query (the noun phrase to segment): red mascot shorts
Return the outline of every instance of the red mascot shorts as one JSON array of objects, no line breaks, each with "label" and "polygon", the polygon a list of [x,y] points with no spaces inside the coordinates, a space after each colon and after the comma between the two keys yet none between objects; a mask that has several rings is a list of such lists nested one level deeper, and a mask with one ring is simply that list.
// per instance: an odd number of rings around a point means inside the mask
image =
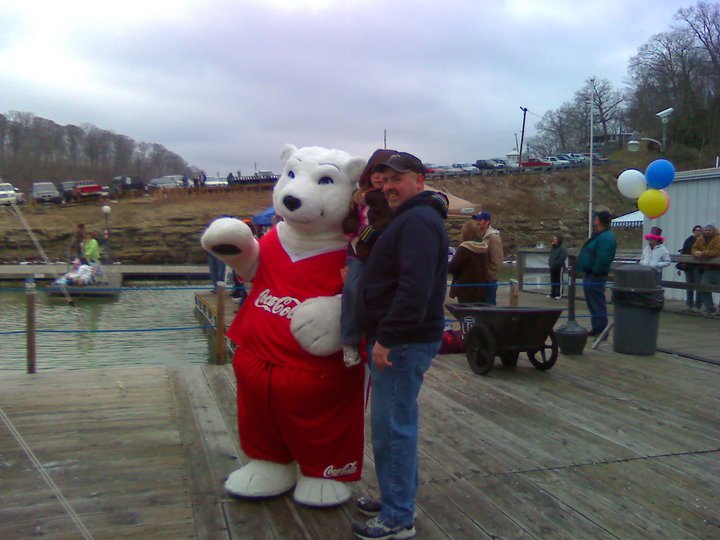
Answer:
[{"label": "red mascot shorts", "polygon": [[330,479],[347,482],[356,481],[361,478],[364,440],[364,413],[363,392],[365,368],[362,364],[342,371],[333,370],[329,373],[283,367],[260,359],[239,348],[234,355],[233,365],[237,381],[238,423],[242,449],[249,458],[285,463],[296,460],[303,476]]}]

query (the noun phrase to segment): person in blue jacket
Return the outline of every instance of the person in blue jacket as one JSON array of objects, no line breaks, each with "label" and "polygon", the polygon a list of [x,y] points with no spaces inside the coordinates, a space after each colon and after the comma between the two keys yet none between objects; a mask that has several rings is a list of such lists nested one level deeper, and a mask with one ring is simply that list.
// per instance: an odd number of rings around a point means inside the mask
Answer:
[{"label": "person in blue jacket", "polygon": [[441,344],[444,328],[444,306],[447,282],[448,235],[443,221],[447,216],[447,197],[440,193],[425,190],[425,168],[419,158],[404,152],[397,152],[379,162],[375,169],[385,173],[383,191],[394,216],[375,244],[366,262],[359,286],[359,322],[366,335],[371,366],[371,417],[372,445],[381,500],[361,499],[357,501],[358,511],[376,518],[352,525],[354,534],[361,539],[411,538],[414,534],[415,498],[418,486],[418,398],[424,376]]},{"label": "person in blue jacket", "polygon": [[614,259],[617,245],[616,240],[610,228],[611,216],[608,211],[600,211],[594,215],[594,231],[590,238],[586,241],[581,250],[577,262],[577,271],[583,273],[583,285],[585,298],[591,317],[591,329],[588,335],[592,337],[600,335],[608,324],[605,294],[606,284],[611,265]]}]

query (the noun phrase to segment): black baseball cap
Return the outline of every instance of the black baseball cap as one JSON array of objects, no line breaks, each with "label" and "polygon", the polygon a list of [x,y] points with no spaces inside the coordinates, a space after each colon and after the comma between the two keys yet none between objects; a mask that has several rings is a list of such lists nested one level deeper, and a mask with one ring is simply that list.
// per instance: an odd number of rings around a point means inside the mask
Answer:
[{"label": "black baseball cap", "polygon": [[395,152],[387,158],[377,163],[376,166],[383,165],[389,167],[398,172],[403,173],[411,171],[420,174],[427,174],[427,171],[419,158],[413,155],[405,152]]}]

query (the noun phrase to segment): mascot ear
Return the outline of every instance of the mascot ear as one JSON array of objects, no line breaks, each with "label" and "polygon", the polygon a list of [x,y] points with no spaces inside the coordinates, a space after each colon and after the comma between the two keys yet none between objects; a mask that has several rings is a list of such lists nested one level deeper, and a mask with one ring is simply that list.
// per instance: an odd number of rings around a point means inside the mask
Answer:
[{"label": "mascot ear", "polygon": [[344,172],[348,175],[352,182],[357,183],[359,180],[361,175],[367,164],[367,160],[363,158],[359,157],[353,157],[344,164],[343,167]]},{"label": "mascot ear", "polygon": [[284,164],[286,163],[290,156],[292,156],[297,150],[297,149],[294,145],[290,144],[285,144],[283,148],[280,156],[283,163]]}]

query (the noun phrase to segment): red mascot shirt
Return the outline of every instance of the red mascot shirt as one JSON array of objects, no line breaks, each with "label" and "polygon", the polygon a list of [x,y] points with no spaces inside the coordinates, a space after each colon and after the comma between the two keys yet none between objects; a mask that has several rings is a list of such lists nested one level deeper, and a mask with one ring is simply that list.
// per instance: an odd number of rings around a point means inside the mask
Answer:
[{"label": "red mascot shirt", "polygon": [[291,334],[290,321],[294,308],[309,298],[338,295],[342,289],[341,269],[345,262],[345,248],[305,256],[293,262],[279,241],[277,230],[273,229],[261,239],[260,259],[252,290],[230,327],[228,335],[237,345],[233,365],[237,379],[238,423],[241,445],[247,457],[284,463],[296,460],[303,475],[346,482],[359,480],[362,472],[363,450],[363,401],[364,369],[362,365],[346,369],[340,351],[321,358],[305,352]]},{"label": "red mascot shirt", "polygon": [[290,328],[291,317],[296,307],[305,300],[320,296],[334,296],[342,293],[343,283],[340,272],[345,263],[346,246],[331,251],[307,255],[294,262],[282,246],[277,233],[277,226],[260,239],[260,257],[258,271],[252,282],[252,290],[229,328],[227,335],[241,348],[266,361],[287,367],[326,372],[330,365],[337,369],[344,369],[341,351],[321,359],[303,350],[292,334]]}]

